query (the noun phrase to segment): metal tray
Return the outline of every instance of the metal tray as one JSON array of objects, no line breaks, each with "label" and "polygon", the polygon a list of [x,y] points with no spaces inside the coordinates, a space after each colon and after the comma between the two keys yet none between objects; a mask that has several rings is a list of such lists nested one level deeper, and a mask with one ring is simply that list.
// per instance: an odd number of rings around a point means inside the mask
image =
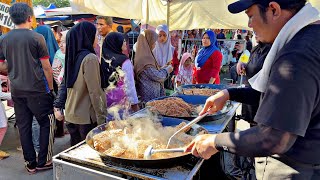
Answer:
[{"label": "metal tray", "polygon": [[[193,84],[191,85],[185,85],[181,86],[181,90],[178,90],[177,93],[180,94],[184,95],[183,90],[186,89],[190,89],[194,88],[201,89],[221,89],[219,90],[227,89],[228,87],[227,85],[219,84]],[[207,97],[209,96],[204,96]]]},{"label": "metal tray", "polygon": [[[208,97],[207,96],[193,95],[178,95],[174,96],[166,96],[154,99],[148,102],[151,102],[157,100],[162,100],[167,98],[176,97],[183,99],[186,103],[188,103],[192,105],[198,105],[203,107]],[[222,110],[212,115],[209,115],[202,119],[201,122],[205,122],[218,120],[224,117],[233,107],[232,103],[229,102],[231,101],[228,101]],[[175,117],[163,115],[160,114],[161,116],[166,117],[177,118],[186,120],[190,121],[197,117],[198,115],[199,114],[194,114],[190,117]],[[145,107],[148,108],[150,107]]]}]

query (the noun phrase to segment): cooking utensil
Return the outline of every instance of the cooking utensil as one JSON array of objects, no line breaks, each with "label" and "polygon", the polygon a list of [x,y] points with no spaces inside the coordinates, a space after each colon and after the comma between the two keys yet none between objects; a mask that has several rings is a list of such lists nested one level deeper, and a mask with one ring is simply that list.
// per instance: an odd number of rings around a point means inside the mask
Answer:
[{"label": "cooking utensil", "polygon": [[185,152],[185,148],[181,148],[165,149],[153,149],[153,148],[151,145],[145,150],[144,155],[144,159],[151,159],[151,156],[156,153],[170,153],[181,152]]},{"label": "cooking utensil", "polygon": [[193,125],[200,121],[202,119],[210,113],[208,112],[206,112],[206,113],[200,116],[199,116],[192,121],[187,124],[176,132],[169,138],[166,148],[168,149],[168,148],[173,137],[186,129],[191,127]]},{"label": "cooking utensil", "polygon": [[[99,126],[91,130],[88,134],[86,138],[86,143],[95,151],[99,154],[101,159],[106,165],[110,166],[110,163],[114,163],[119,165],[120,166],[130,166],[144,168],[162,168],[171,167],[181,163],[181,162],[185,162],[189,160],[192,156],[191,153],[177,154],[177,156],[165,158],[157,159],[152,159],[148,160],[144,159],[134,159],[124,158],[113,156],[98,152],[94,147],[93,142],[93,136],[100,133],[104,131],[108,128],[108,123],[100,125]],[[180,124],[181,122],[185,122],[188,123],[188,121],[183,120],[175,118],[171,118],[163,117],[159,120],[163,126],[176,126]],[[203,132],[208,133],[204,128],[196,124],[195,123],[187,134],[189,134],[193,136],[197,135],[199,132]],[[140,113],[145,111],[144,110],[140,110],[132,116],[135,117],[137,121],[141,118],[148,116],[146,113]]]}]

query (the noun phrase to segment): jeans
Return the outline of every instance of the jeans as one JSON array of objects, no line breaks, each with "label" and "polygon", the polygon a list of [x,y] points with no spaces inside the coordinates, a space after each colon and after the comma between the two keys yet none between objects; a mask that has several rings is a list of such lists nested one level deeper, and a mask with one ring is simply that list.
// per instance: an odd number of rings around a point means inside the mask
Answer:
[{"label": "jeans", "polygon": [[32,129],[32,139],[34,148],[37,153],[39,153],[40,149],[40,144],[39,140],[40,134],[40,128],[39,123],[38,123],[36,118],[34,117],[33,116]]}]

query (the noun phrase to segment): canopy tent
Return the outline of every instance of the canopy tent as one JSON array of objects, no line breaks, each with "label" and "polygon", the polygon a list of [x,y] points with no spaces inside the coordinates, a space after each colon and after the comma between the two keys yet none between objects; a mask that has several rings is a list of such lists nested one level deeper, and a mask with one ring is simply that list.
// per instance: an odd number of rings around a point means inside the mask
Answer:
[{"label": "canopy tent", "polygon": [[102,15],[116,17],[131,19],[140,19],[143,17],[142,14],[142,5],[143,0],[110,0],[106,1],[102,0],[70,0],[71,6],[74,11],[84,12],[97,15]]},{"label": "canopy tent", "polygon": [[66,15],[72,15],[87,14],[91,14],[93,13],[89,13],[78,11],[70,7],[64,7],[66,8],[62,8],[48,9],[44,10],[45,15],[47,16],[51,16]]},{"label": "canopy tent", "polygon": [[[168,4],[167,4],[166,0],[110,0],[106,1],[100,0],[70,0],[71,6],[76,10],[94,14],[133,19],[141,19],[142,23],[146,23],[155,26],[168,23],[170,30],[175,30],[179,29],[183,30],[192,29],[204,28],[227,29],[248,29],[248,18],[244,12],[237,14],[231,14],[227,9],[227,5],[237,0],[170,0]],[[313,6],[320,10],[320,0],[309,0]]]}]

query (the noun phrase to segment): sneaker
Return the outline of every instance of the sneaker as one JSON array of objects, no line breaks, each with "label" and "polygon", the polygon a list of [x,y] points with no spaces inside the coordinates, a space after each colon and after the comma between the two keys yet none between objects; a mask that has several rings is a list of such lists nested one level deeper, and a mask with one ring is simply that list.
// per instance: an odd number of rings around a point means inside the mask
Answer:
[{"label": "sneaker", "polygon": [[17,149],[18,151],[22,151],[22,146],[18,146]]},{"label": "sneaker", "polygon": [[31,174],[35,174],[36,173],[36,169],[37,163],[35,162],[31,163],[26,161],[25,163],[25,167],[28,173]]},{"label": "sneaker", "polygon": [[52,161],[48,162],[44,165],[42,166],[37,166],[36,169],[40,171],[45,170],[52,169],[53,167]]}]

